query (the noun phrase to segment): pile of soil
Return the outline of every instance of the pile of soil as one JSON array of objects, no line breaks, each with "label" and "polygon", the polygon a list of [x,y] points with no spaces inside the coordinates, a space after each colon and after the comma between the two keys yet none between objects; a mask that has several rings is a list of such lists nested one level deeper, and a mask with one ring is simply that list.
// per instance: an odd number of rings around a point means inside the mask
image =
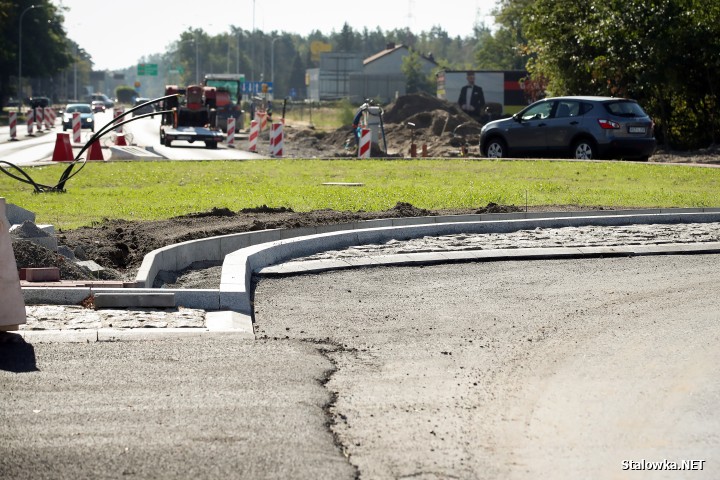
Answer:
[{"label": "pile of soil", "polygon": [[[374,145],[372,153],[373,157],[410,157],[411,144],[415,143],[419,157],[425,144],[428,157],[452,158],[462,156],[461,147],[466,144],[469,148],[469,155],[479,156],[479,140],[481,125],[471,118],[455,104],[424,93],[401,96],[393,103],[384,108],[382,117],[384,138],[379,139],[378,145]],[[351,124],[330,132],[318,131],[312,128],[300,128],[289,126],[285,129],[286,141],[285,147],[289,156],[301,158],[332,158],[355,157],[355,146],[354,135]]]}]

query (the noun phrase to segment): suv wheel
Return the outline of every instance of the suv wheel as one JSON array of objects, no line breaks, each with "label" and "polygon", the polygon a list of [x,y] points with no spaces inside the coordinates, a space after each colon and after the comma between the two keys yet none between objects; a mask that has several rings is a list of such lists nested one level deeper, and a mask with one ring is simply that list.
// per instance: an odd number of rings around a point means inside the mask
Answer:
[{"label": "suv wheel", "polygon": [[572,150],[573,159],[577,159],[588,160],[595,159],[597,156],[595,144],[587,140],[584,139],[576,141],[573,145]]},{"label": "suv wheel", "polygon": [[486,157],[491,158],[503,158],[507,156],[507,147],[505,143],[502,139],[494,138],[488,142],[486,149]]}]

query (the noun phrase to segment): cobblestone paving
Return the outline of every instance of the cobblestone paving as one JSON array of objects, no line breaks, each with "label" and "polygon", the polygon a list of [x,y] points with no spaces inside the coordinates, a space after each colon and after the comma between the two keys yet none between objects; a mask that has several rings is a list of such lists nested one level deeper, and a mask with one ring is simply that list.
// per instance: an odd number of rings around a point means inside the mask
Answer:
[{"label": "cobblestone paving", "polygon": [[393,240],[383,244],[371,244],[352,247],[344,250],[323,252],[293,261],[331,259],[338,259],[361,256],[385,255],[445,251],[562,247],[617,246],[622,245],[657,245],[662,244],[720,242],[720,223],[690,223],[688,224],[657,224],[601,227],[593,226],[546,229],[540,228],[509,233],[471,234],[461,234],[421,238],[404,241]]},{"label": "cobblestone paving", "polygon": [[20,330],[68,330],[114,328],[124,329],[129,328],[200,328],[205,327],[205,311],[201,310],[184,308],[163,310],[139,309],[129,310],[96,310],[79,306],[43,305],[26,306],[27,323],[20,326]]}]

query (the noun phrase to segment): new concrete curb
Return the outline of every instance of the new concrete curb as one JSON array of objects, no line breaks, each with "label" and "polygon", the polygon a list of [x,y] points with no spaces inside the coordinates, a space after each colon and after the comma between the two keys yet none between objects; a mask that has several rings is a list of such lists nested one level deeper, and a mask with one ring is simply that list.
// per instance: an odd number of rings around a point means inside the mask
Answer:
[{"label": "new concrete curb", "polygon": [[[252,317],[252,276],[266,267],[328,250],[337,250],[359,245],[440,235],[490,233],[505,233],[538,228],[555,228],[589,226],[610,226],[644,224],[706,223],[720,221],[720,211],[684,212],[669,213],[642,213],[606,215],[573,216],[565,217],[454,222],[373,228],[319,234],[281,240],[250,246],[226,255],[222,270],[220,290],[220,308],[234,311]],[[407,255],[405,259],[399,258],[394,259],[392,264],[419,263]],[[517,256],[520,250],[502,250],[500,256]],[[543,249],[542,257],[547,259],[551,249]],[[581,250],[573,249],[573,255],[582,256]],[[679,251],[685,249],[678,246]]]},{"label": "new concrete curb", "polygon": [[[144,288],[128,289],[106,288],[55,288],[23,287],[26,304],[77,304],[92,294],[146,294],[150,292],[173,293],[177,306],[215,311],[233,311],[245,322],[252,320],[252,275],[257,272],[278,273],[266,268],[293,259],[329,250],[335,250],[363,244],[463,233],[508,233],[526,229],[567,227],[720,222],[720,209],[660,209],[650,210],[492,214],[398,218],[357,222],[346,224],[285,230],[280,229],[234,234],[189,241],[155,250],[146,256],[136,278],[138,285],[151,285],[160,270],[178,271],[198,261],[223,261],[220,289],[173,289],[151,290]],[[544,249],[536,255],[516,249],[499,251],[465,252],[465,256],[449,252],[435,255],[419,254],[363,260],[371,264],[381,261],[394,265],[462,261],[495,260],[506,258],[547,258],[552,255],[622,255],[716,252],[707,245],[697,250],[685,244],[654,249],[614,247],[610,250],[574,249]],[[338,263],[331,268],[353,268]],[[328,270],[329,263],[317,268]]]}]

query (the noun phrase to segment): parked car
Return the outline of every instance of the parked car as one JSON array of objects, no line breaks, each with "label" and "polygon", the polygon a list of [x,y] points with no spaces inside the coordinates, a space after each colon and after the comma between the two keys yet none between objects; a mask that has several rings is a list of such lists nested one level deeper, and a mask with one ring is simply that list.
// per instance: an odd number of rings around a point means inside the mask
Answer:
[{"label": "parked car", "polygon": [[96,113],[100,113],[105,112],[106,108],[104,103],[103,102],[98,100],[95,100],[91,102],[91,107],[93,112]]},{"label": "parked car", "polygon": [[647,160],[655,151],[654,123],[636,101],[623,98],[587,96],[570,96],[543,99],[532,104],[509,118],[489,122],[481,128],[480,153],[491,158],[500,158],[512,156],[557,156],[584,159],[614,158]]},{"label": "parked car", "polygon": [[[150,104],[136,110],[132,113],[133,117],[141,115],[147,113],[151,113],[155,111],[154,106]],[[134,102],[133,107],[135,107],[151,100],[152,99],[141,97],[137,97]]]},{"label": "parked car", "polygon": [[90,104],[80,103],[82,104],[68,104],[63,111],[63,118],[62,122],[63,126],[63,131],[70,129],[72,129],[72,120],[74,112],[79,112],[80,114],[81,129],[89,129],[94,132],[94,115]]}]

